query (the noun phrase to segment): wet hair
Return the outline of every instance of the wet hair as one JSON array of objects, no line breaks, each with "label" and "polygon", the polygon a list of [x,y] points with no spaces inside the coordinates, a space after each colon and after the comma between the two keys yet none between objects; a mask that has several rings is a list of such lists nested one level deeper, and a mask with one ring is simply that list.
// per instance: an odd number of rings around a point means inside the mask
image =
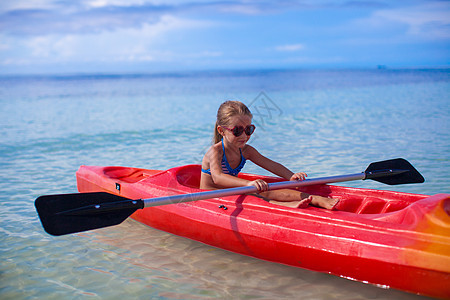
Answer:
[{"label": "wet hair", "polygon": [[222,139],[222,135],[218,131],[217,126],[230,126],[230,119],[235,116],[242,116],[246,115],[252,118],[252,114],[246,105],[239,101],[227,101],[222,103],[218,109],[216,122],[214,130],[213,140],[213,144],[219,143]]}]

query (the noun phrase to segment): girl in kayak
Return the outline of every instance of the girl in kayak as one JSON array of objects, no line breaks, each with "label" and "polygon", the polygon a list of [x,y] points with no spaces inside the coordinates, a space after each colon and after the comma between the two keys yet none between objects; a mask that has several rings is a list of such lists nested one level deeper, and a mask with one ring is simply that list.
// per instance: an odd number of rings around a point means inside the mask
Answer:
[{"label": "girl in kayak", "polygon": [[302,208],[307,207],[310,203],[316,206],[328,209],[333,209],[336,205],[338,200],[315,195],[311,195],[296,190],[286,189],[268,191],[268,183],[261,179],[251,181],[236,177],[244,166],[246,160],[250,160],[259,166],[287,180],[304,180],[307,176],[305,172],[294,173],[281,164],[271,160],[261,154],[254,148],[247,143],[255,129],[255,125],[251,124],[252,119],[252,115],[249,109],[242,103],[238,101],[227,101],[221,104],[217,113],[217,120],[215,126],[213,144],[206,153],[202,161],[202,171],[200,185],[200,189],[216,189],[246,186],[252,186],[256,187],[260,196],[267,201],[275,204],[298,208]]}]

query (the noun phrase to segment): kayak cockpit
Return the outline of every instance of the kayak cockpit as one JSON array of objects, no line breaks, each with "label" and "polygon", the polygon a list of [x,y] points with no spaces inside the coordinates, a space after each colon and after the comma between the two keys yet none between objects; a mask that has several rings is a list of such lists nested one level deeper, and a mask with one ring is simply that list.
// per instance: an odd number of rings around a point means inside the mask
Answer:
[{"label": "kayak cockpit", "polygon": [[120,180],[129,183],[134,183],[142,180],[162,172],[159,170],[152,170],[136,168],[128,167],[112,166],[110,167],[105,167],[103,170],[104,175],[109,178],[114,179]]}]

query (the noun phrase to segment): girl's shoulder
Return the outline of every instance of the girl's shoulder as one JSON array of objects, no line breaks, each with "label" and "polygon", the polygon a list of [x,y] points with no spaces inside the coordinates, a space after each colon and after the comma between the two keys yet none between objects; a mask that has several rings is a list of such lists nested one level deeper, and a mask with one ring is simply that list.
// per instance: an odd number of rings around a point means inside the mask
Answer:
[{"label": "girl's shoulder", "polygon": [[222,149],[220,145],[220,143],[210,146],[203,157],[202,162],[202,168],[207,169],[211,168],[210,167],[210,162],[214,160],[217,160],[222,157],[223,153],[222,154]]},{"label": "girl's shoulder", "polygon": [[209,151],[213,151],[215,152],[222,153],[223,149],[222,147],[222,143],[221,142],[217,142],[219,143],[214,144],[210,147]]},{"label": "girl's shoulder", "polygon": [[223,150],[222,149],[220,141],[219,143],[214,144],[206,151],[205,156],[205,157],[209,157],[218,155],[222,155]]},{"label": "girl's shoulder", "polygon": [[252,146],[247,144],[242,148],[242,152],[245,158],[247,159],[251,158],[251,157],[254,153],[258,153],[258,151]]}]

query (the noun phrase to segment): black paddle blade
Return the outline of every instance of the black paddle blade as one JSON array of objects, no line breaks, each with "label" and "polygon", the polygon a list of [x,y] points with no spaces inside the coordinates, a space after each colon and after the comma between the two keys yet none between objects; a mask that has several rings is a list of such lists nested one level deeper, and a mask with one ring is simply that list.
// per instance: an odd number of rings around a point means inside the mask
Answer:
[{"label": "black paddle blade", "polygon": [[108,193],[100,192],[98,193],[80,193],[72,194],[50,195],[42,196],[36,199],[35,206],[43,226],[46,232],[52,235],[62,235],[85,231],[120,224],[139,208],[143,208],[143,200],[132,200]]},{"label": "black paddle blade", "polygon": [[365,171],[366,177],[365,179],[370,179],[390,185],[406,184],[413,183],[422,183],[425,181],[422,175],[406,160],[402,158],[397,158],[399,159],[394,159],[383,161],[371,163]]}]

